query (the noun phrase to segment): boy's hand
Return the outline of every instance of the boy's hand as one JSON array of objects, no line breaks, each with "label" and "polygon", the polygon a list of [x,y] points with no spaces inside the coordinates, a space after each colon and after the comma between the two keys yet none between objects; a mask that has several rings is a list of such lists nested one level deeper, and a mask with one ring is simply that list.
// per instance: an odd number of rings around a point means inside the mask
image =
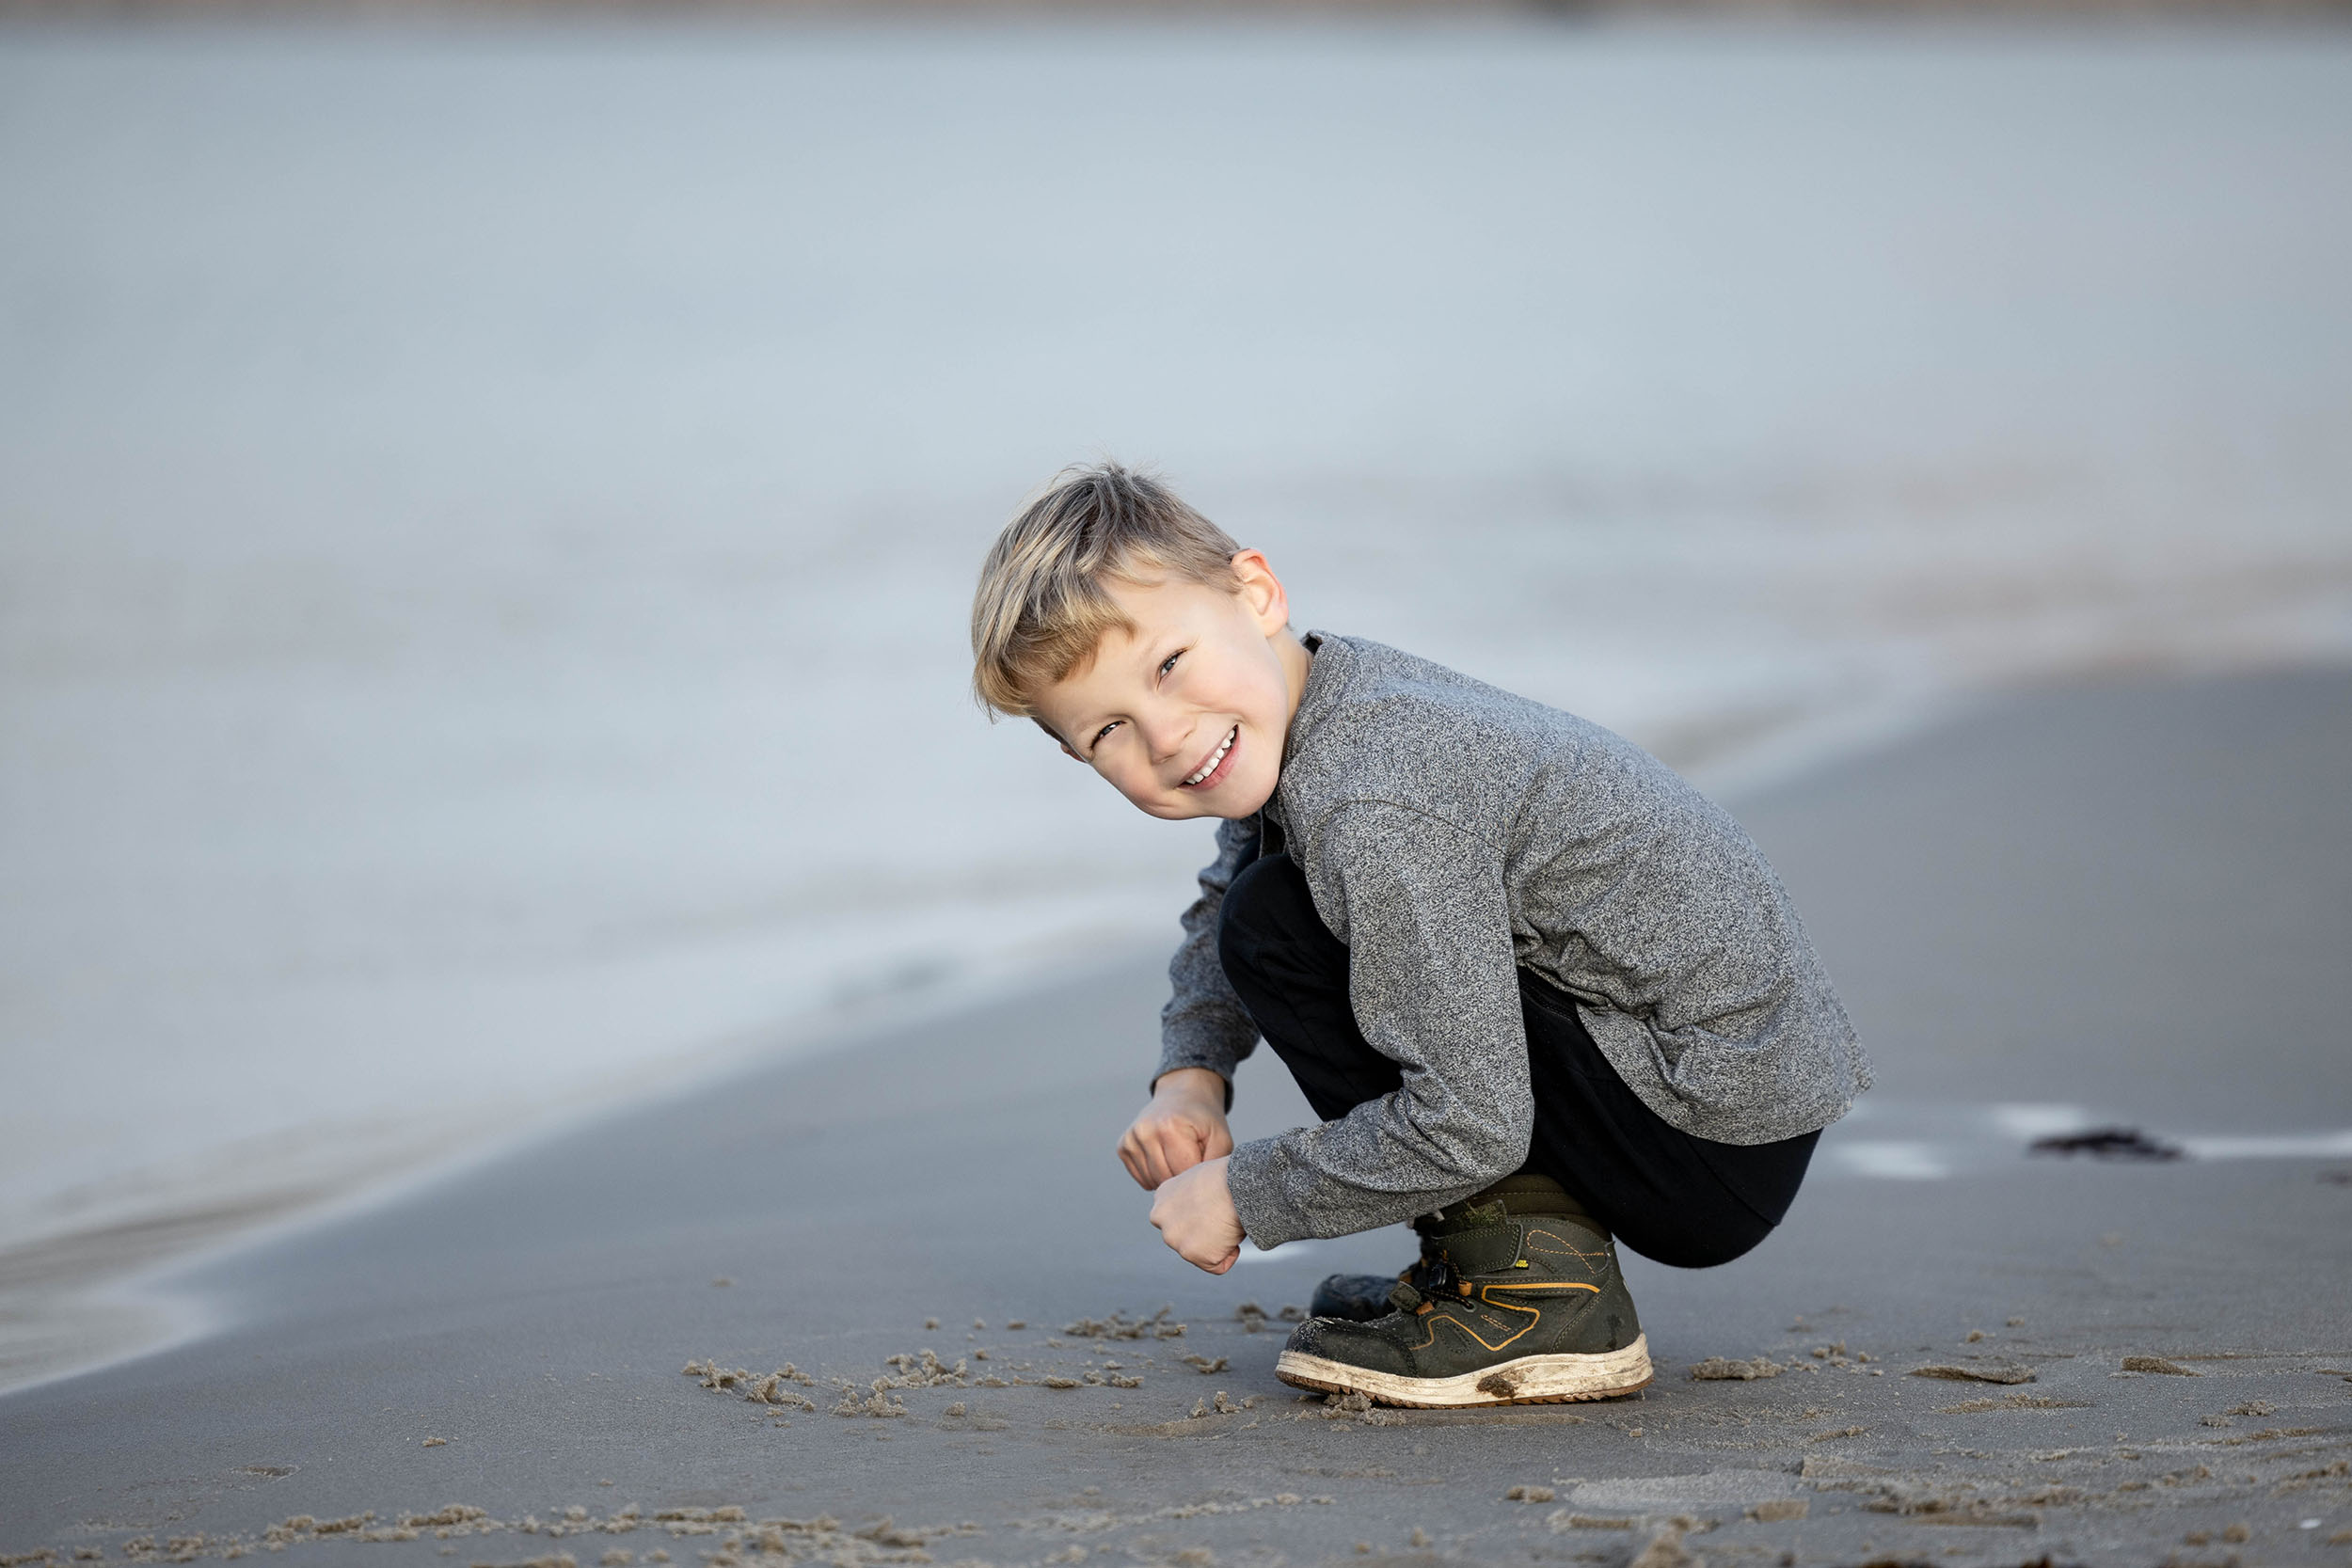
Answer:
[{"label": "boy's hand", "polygon": [[1119,1146],[1119,1157],[1140,1186],[1150,1192],[1205,1161],[1230,1154],[1234,1147],[1225,1117],[1225,1082],[1216,1072],[1201,1068],[1178,1068],[1159,1077],[1151,1101],[1123,1135]]},{"label": "boy's hand", "polygon": [[1151,1212],[1151,1223],[1162,1231],[1165,1242],[1186,1260],[1214,1275],[1224,1274],[1237,1261],[1245,1231],[1231,1196],[1226,1180],[1227,1161],[1221,1157],[1203,1162],[1161,1184]]}]

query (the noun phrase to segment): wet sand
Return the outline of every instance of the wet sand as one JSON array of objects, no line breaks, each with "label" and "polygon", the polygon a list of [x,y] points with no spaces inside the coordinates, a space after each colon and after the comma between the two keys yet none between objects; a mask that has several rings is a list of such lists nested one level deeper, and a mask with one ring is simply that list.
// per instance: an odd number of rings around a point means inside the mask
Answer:
[{"label": "wet sand", "polygon": [[[0,1556],[199,1560],[276,1550],[318,1562],[979,1562],[1588,1561],[2342,1562],[2352,1513],[2352,1159],[2309,1157],[2352,1122],[2344,780],[2352,774],[2352,675],[2324,673],[2054,692],[2003,702],[1860,762],[1736,804],[1788,879],[1878,1062],[1881,1088],[1833,1136],[1788,1225],[1748,1259],[1704,1275],[1629,1265],[1661,1375],[1636,1400],[1475,1415],[1337,1411],[1273,1380],[1282,1314],[1328,1268],[1400,1264],[1402,1231],[1259,1256],[1216,1281],[1161,1249],[1108,1150],[1150,1069],[1156,959],[722,1085],[472,1171],[379,1210],[209,1263],[175,1284],[223,1329],[159,1354],[0,1399]],[[2026,1155],[2028,1136],[2072,1118],[2232,1157],[2107,1162]],[[1244,1069],[1242,1132],[1286,1125],[1297,1101],[1266,1059]],[[1711,1357],[1766,1375],[1692,1377]]]}]

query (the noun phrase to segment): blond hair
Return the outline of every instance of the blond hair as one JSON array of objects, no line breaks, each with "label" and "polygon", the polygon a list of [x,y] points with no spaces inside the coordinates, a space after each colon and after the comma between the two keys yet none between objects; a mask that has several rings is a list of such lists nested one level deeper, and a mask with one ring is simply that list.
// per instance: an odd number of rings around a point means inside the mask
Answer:
[{"label": "blond hair", "polygon": [[1237,583],[1231,563],[1239,547],[1224,531],[1177,497],[1158,478],[1109,462],[1064,469],[1002,530],[982,565],[971,622],[975,694],[995,713],[1034,718],[1033,693],[1065,678],[1089,659],[1108,631],[1136,629],[1107,592],[1112,581],[1137,583],[1178,578],[1229,589]]}]

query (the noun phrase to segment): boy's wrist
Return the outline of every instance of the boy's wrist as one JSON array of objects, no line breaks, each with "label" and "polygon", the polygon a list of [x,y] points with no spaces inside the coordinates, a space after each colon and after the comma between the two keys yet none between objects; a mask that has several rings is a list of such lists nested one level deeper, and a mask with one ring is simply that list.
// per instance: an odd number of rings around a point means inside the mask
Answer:
[{"label": "boy's wrist", "polygon": [[1155,1099],[1163,1097],[1200,1102],[1213,1106],[1221,1114],[1230,1105],[1231,1090],[1228,1082],[1213,1069],[1200,1067],[1178,1067],[1162,1073],[1152,1082],[1152,1092]]}]

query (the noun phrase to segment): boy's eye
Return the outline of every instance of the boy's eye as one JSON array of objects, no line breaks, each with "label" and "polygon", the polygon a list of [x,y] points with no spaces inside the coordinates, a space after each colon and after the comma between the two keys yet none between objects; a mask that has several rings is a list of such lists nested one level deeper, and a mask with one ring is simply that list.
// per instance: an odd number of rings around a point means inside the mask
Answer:
[{"label": "boy's eye", "polygon": [[1173,668],[1184,650],[1180,650],[1169,655],[1159,667],[1159,673],[1164,676]]},{"label": "boy's eye", "polygon": [[1114,721],[1104,726],[1093,738],[1091,746],[1099,746],[1104,738],[1118,727],[1118,722]]}]

